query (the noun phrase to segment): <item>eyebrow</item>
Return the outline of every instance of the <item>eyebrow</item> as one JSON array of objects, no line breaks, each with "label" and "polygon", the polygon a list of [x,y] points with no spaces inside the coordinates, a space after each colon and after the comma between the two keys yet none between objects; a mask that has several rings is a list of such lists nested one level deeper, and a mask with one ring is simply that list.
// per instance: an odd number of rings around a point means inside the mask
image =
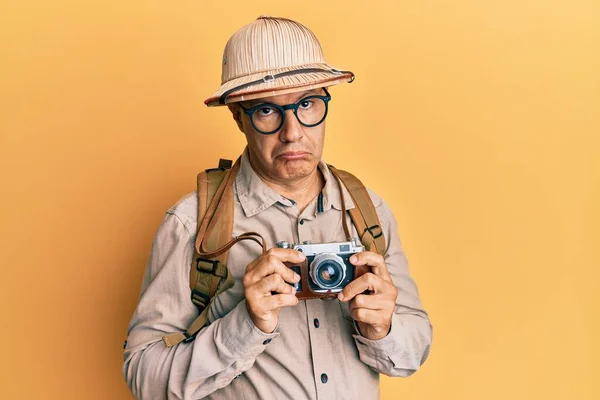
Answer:
[{"label": "eyebrow", "polygon": [[[276,104],[269,101],[268,101],[264,99],[256,99],[252,100],[248,100],[246,106],[250,108],[255,106],[259,104]],[[318,94],[319,89],[321,88],[315,88],[317,89],[312,89],[304,92],[300,92],[295,102],[299,101],[301,99],[307,95],[312,94]]]}]

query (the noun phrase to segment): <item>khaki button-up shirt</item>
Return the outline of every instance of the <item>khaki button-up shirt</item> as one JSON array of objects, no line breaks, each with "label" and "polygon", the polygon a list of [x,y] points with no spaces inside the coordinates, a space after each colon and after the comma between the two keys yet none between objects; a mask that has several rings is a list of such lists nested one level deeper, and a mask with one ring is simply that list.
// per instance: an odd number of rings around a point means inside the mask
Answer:
[{"label": "khaki button-up shirt", "polygon": [[[161,339],[166,334],[185,331],[199,313],[190,298],[189,277],[197,226],[197,193],[188,194],[169,210],[155,237],[145,272],[138,304],[130,323],[124,356],[124,376],[131,391],[138,399],[345,399],[369,400],[379,398],[379,373],[394,376],[409,376],[427,359],[432,337],[431,325],[420,301],[416,285],[410,277],[406,258],[402,249],[395,220],[389,208],[380,197],[369,191],[381,222],[387,245],[385,261],[398,292],[391,330],[385,338],[374,341],[361,336],[352,319],[348,305],[337,300],[302,300],[295,306],[280,309],[278,328],[269,335],[256,328],[247,310],[242,280],[247,265],[261,254],[261,247],[250,241],[243,241],[232,247],[228,254],[227,266],[235,278],[235,285],[217,297],[209,311],[209,325],[203,328],[193,341],[167,348]],[[326,181],[322,192],[301,212],[292,200],[280,195],[264,183],[251,168],[246,150],[242,156],[241,166],[234,185],[234,236],[250,231],[259,232],[266,240],[268,247],[274,247],[277,241],[322,243],[347,240],[342,227],[341,197],[337,183],[324,162],[318,165]],[[346,208],[354,207],[348,193],[344,192]]]}]

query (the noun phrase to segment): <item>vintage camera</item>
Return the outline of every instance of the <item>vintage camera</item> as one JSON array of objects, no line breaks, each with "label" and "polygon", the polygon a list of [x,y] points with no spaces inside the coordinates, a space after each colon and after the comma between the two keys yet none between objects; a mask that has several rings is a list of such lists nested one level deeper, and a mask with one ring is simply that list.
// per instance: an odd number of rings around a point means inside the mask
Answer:
[{"label": "vintage camera", "polygon": [[302,277],[297,284],[293,285],[296,289],[296,295],[299,299],[322,298],[333,298],[352,280],[366,272],[366,266],[356,267],[350,263],[349,259],[353,254],[364,251],[363,245],[357,244],[357,240],[353,238],[349,241],[316,244],[306,241],[301,244],[291,244],[285,241],[277,242],[277,248],[291,248],[305,254],[307,258],[302,264],[284,263]]}]

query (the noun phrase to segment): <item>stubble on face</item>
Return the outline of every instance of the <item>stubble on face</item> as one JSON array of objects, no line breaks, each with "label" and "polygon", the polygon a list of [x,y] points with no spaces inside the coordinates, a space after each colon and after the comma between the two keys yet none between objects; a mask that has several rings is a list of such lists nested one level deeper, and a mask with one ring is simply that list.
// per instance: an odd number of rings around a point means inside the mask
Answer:
[{"label": "stubble on face", "polygon": [[[288,185],[301,182],[307,179],[312,179],[316,174],[318,164],[321,159],[324,144],[325,122],[315,127],[308,128],[301,125],[293,114],[288,111],[286,123],[279,132],[269,135],[261,134],[254,129],[248,117],[243,112],[243,130],[247,140],[251,164],[255,170],[264,180],[283,185]],[[313,93],[314,91],[294,96],[287,95],[271,98],[263,101],[278,104],[286,104],[295,102]],[[292,126],[288,126],[291,122]]]},{"label": "stubble on face", "polygon": [[[286,179],[296,179],[308,176],[315,170],[322,156],[323,140],[323,131],[311,132],[311,128],[306,128],[303,139],[295,143],[283,143],[279,146],[273,148],[270,155],[271,165],[272,170]],[[308,139],[307,136],[313,136]]]},{"label": "stubble on face", "polygon": [[250,159],[252,166],[263,179],[281,184],[290,183],[308,178],[315,173],[319,162],[322,156],[323,140],[323,134],[318,135],[317,143],[312,143],[309,141],[302,141],[294,143],[282,143],[278,140],[279,143],[273,143],[275,141],[254,136],[260,133],[246,134]]}]

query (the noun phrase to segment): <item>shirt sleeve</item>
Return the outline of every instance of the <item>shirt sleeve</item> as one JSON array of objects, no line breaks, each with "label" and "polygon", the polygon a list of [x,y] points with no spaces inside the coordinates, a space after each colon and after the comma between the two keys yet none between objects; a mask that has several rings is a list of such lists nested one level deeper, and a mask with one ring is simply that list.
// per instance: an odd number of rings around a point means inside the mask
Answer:
[{"label": "shirt sleeve", "polygon": [[386,240],[387,247],[385,257],[386,264],[394,284],[398,290],[398,294],[390,331],[387,336],[379,340],[369,340],[361,335],[356,324],[354,337],[361,361],[379,372],[389,376],[400,376],[405,377],[414,373],[425,361],[428,357],[432,340],[432,326],[426,312],[422,307],[417,287],[410,275],[406,256],[402,248],[396,221],[391,211],[385,202],[370,192],[377,210]]},{"label": "shirt sleeve", "polygon": [[230,312],[202,329],[193,341],[166,348],[161,336],[175,332],[184,332],[198,315],[198,311],[191,301],[189,283],[190,266],[194,249],[194,238],[174,212],[167,214],[155,237],[146,268],[138,303],[129,326],[124,356],[123,375],[135,399],[192,399],[202,398],[227,385],[240,374],[250,368],[258,355],[262,353],[272,338],[279,336],[278,331],[266,335],[255,326],[249,315],[244,299]]}]

